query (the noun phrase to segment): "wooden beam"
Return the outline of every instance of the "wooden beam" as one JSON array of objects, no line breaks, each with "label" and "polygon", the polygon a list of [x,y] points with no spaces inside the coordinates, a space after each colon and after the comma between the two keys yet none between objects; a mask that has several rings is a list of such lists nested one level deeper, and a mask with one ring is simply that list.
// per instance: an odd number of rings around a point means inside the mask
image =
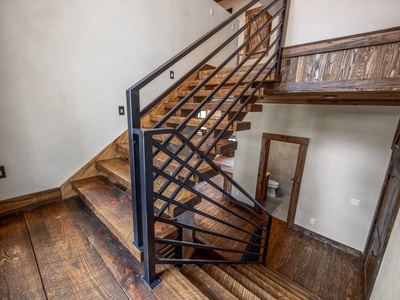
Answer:
[{"label": "wooden beam", "polygon": [[335,80],[329,81],[307,82],[291,82],[283,83],[267,84],[266,86],[273,89],[273,94],[280,93],[305,93],[303,92],[312,93],[328,93],[327,96],[332,93],[339,92],[377,92],[381,91],[386,92],[400,92],[400,76],[395,78],[375,78],[360,80],[356,79],[350,80]]},{"label": "wooden beam", "polygon": [[394,78],[378,78],[359,80],[346,80],[330,81],[308,82],[292,82],[268,85],[269,88],[273,89],[273,95],[258,100],[257,103],[301,104],[347,105],[369,105],[374,106],[378,105],[393,106],[400,106],[400,77]]},{"label": "wooden beam", "polygon": [[283,48],[282,53],[282,58],[287,58],[307,55],[321,53],[357,48],[399,42],[400,40],[400,27],[397,27],[388,29],[365,33],[332,39],[292,46]]},{"label": "wooden beam", "polygon": [[55,188],[39,192],[21,196],[0,201],[0,217],[6,215],[18,212],[20,211],[32,209],[41,205],[49,203],[54,202],[61,199],[61,188]]}]

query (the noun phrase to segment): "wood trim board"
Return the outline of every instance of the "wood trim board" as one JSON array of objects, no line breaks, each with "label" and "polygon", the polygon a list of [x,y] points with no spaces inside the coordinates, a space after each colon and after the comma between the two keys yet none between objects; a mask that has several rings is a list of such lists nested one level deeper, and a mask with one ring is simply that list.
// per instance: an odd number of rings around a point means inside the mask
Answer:
[{"label": "wood trim board", "polygon": [[0,217],[14,213],[35,208],[35,207],[60,200],[61,200],[61,188],[54,188],[47,190],[38,192],[25,195],[4,200],[0,201]]}]

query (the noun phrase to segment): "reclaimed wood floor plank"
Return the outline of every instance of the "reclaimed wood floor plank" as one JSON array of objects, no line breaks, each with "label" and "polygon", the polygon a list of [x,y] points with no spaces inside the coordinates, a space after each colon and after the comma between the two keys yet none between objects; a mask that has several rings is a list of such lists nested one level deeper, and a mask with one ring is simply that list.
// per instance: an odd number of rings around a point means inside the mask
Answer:
[{"label": "reclaimed wood floor plank", "polygon": [[143,275],[142,265],[138,262],[116,237],[102,222],[81,199],[75,197],[65,201],[66,205],[76,221],[86,236],[91,245],[95,248],[121,287],[131,299],[147,299],[151,300],[155,298],[150,289],[142,279]]},{"label": "reclaimed wood floor plank", "polygon": [[45,294],[36,262],[23,214],[15,214],[0,218],[0,299],[46,299]]},{"label": "reclaimed wood floor plank", "polygon": [[31,211],[25,212],[25,217],[33,248],[35,252],[39,268],[48,299],[128,299],[126,295],[110,272],[102,259],[93,247],[88,242],[86,237],[74,220],[64,202],[43,206]]}]

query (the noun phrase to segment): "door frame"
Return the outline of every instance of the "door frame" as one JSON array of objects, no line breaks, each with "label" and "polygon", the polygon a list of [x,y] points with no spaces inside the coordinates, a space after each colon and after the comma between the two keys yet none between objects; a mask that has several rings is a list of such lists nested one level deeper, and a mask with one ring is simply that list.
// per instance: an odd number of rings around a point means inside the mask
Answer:
[{"label": "door frame", "polygon": [[302,179],[309,142],[309,138],[297,137],[285,135],[269,133],[263,133],[262,138],[262,142],[260,154],[260,162],[257,180],[256,193],[255,199],[265,206],[266,201],[267,184],[268,176],[266,176],[268,168],[268,161],[270,150],[271,141],[276,141],[297,144],[299,144],[298,154],[295,172],[293,179],[292,189],[291,194],[287,221],[287,225],[289,228],[293,228],[295,219],[299,195]]}]

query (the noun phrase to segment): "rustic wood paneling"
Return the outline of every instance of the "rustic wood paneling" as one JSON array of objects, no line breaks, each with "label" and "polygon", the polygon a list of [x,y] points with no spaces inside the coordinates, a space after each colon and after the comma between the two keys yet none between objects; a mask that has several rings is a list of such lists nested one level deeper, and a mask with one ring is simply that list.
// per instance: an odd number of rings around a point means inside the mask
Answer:
[{"label": "rustic wood paneling", "polygon": [[[283,59],[281,71],[283,83],[294,82],[312,82],[342,80],[350,80],[355,79],[360,80],[376,78],[391,78],[400,77],[400,61],[399,57],[400,47],[400,42],[395,43],[336,51],[327,53],[321,53]],[[278,83],[273,86],[279,86]]]},{"label": "rustic wood paneling", "polygon": [[368,46],[378,45],[396,42],[400,40],[400,27],[393,28],[355,35],[320,41],[298,45],[283,48],[282,54],[282,58],[301,56],[319,53],[324,53],[334,51],[343,50]]}]

